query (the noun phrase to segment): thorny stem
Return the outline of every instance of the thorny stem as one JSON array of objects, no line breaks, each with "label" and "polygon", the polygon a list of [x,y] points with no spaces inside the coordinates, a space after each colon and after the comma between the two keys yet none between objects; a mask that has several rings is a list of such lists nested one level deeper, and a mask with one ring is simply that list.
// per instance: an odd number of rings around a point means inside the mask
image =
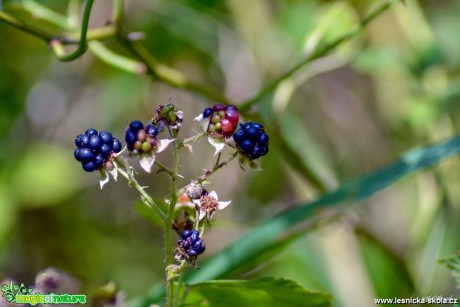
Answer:
[{"label": "thorny stem", "polygon": [[237,157],[238,153],[238,151],[235,151],[228,160],[221,162],[216,161],[216,163],[212,169],[210,170],[208,170],[202,175],[195,180],[196,183],[201,183],[207,179],[208,177],[212,175],[217,171],[223,167],[227,165]]},{"label": "thorny stem", "polygon": [[204,133],[206,132],[202,132],[194,136],[184,139],[181,143],[182,145],[189,144],[195,142],[199,140],[208,134]]},{"label": "thorny stem", "polygon": [[141,199],[142,199],[144,203],[154,210],[160,217],[165,218],[166,216],[165,214],[151,197],[151,196],[146,193],[144,189],[137,181],[134,176],[129,175],[124,169],[120,168],[118,168],[118,172],[129,181],[129,183],[137,189],[141,195]]},{"label": "thorny stem", "polygon": [[[172,230],[172,223],[174,212],[175,206],[177,202],[178,195],[178,191],[177,174],[179,173],[179,169],[180,147],[181,149],[180,141],[177,140],[177,130],[173,130],[171,135],[175,138],[174,145],[174,160],[173,171],[176,175],[171,177],[171,200],[169,206],[168,212],[164,220],[165,243],[166,253],[166,268],[173,264]],[[167,295],[166,306],[172,306],[173,302],[174,295],[173,288],[173,278],[168,278],[169,273],[165,275],[167,275],[166,281]]]}]

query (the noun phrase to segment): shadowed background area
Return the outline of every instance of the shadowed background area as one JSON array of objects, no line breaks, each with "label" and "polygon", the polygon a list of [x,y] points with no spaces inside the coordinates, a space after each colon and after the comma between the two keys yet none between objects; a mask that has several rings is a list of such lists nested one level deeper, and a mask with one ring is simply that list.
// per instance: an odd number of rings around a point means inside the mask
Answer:
[{"label": "shadowed background area", "polygon": [[[322,46],[345,34],[384,1],[217,0],[127,1],[122,23],[124,31],[143,32],[143,44],[159,62],[184,73],[189,80],[218,92],[229,100],[245,106],[255,96],[258,101],[242,113],[245,120],[261,120],[271,135],[269,154],[261,159],[262,171],[243,173],[235,162],[211,177],[212,185],[208,189],[217,191],[221,200],[232,200],[232,205],[215,215],[216,220],[206,234],[205,260],[242,236],[255,226],[283,211],[313,200],[323,193],[390,163],[411,148],[446,140],[458,134],[460,86],[460,1],[407,1],[396,3],[366,26],[363,32],[340,45],[325,56],[313,61],[282,82],[266,95],[259,95],[264,88]],[[146,122],[154,113],[156,105],[172,102],[185,112],[181,137],[188,137],[198,132],[198,126],[191,122],[204,108],[220,101],[208,98],[198,90],[178,88],[152,78],[142,70],[133,73],[100,60],[106,56],[95,43],[79,60],[67,63],[59,62],[44,42],[0,21],[0,226],[0,281],[8,277],[32,285],[37,273],[50,266],[64,270],[81,282],[82,293],[89,293],[113,280],[131,299],[144,296],[155,285],[163,282],[164,268],[163,232],[158,223],[143,218],[138,194],[124,180],[112,181],[100,191],[98,173],[85,173],[73,156],[75,136],[90,127],[109,131],[122,140],[129,121],[136,119]],[[288,235],[269,250],[222,277],[231,278],[250,278],[260,276],[288,277],[305,287],[331,292],[336,306],[370,306],[374,297],[459,296],[452,275],[436,260],[459,251],[460,169],[457,157],[398,181],[366,200],[362,206],[351,209],[345,206],[314,213],[326,223],[305,223],[294,228],[295,238]],[[182,186],[212,166],[214,150],[205,140],[194,145],[194,155],[184,150],[181,157]],[[66,19],[53,24],[29,7],[34,1],[3,1],[3,11],[39,24],[56,34]],[[145,175],[138,166],[140,181],[153,196],[160,198],[169,194],[169,180],[165,174]],[[43,0],[39,4],[64,16],[82,11],[82,1]],[[96,1],[91,15],[90,28],[103,26],[111,19],[112,1]],[[102,41],[106,47],[119,55],[132,59],[129,48],[117,38]],[[170,149],[157,157],[164,164],[172,163]]]}]

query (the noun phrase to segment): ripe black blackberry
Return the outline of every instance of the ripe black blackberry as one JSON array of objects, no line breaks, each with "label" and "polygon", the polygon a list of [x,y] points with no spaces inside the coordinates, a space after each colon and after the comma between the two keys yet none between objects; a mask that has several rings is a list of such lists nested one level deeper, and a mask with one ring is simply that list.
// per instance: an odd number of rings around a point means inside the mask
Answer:
[{"label": "ripe black blackberry", "polygon": [[184,230],[181,236],[181,238],[178,242],[178,250],[181,258],[189,259],[194,260],[197,256],[201,254],[205,251],[205,247],[202,240],[199,236],[199,232],[196,230]]},{"label": "ripe black blackberry", "polygon": [[266,133],[262,124],[258,123],[249,122],[244,124],[240,124],[240,128],[237,130],[233,136],[236,145],[240,152],[245,155],[251,160],[256,159],[267,154],[269,150],[268,146],[269,138],[268,134]]},{"label": "ripe black blackberry", "polygon": [[90,128],[83,134],[78,135],[75,140],[75,144],[77,147],[74,151],[74,156],[77,161],[81,162],[83,169],[88,172],[92,172],[96,170],[100,170],[105,164],[113,153],[118,153],[122,150],[122,145],[120,141],[112,136],[111,132],[104,131],[98,132],[96,129]]}]

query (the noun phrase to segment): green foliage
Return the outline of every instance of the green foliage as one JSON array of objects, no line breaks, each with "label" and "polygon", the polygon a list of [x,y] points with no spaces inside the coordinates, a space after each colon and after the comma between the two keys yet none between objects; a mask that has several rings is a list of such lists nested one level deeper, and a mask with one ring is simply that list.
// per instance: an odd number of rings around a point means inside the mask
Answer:
[{"label": "green foliage", "polygon": [[185,302],[185,306],[189,304],[193,306],[285,306],[332,306],[332,296],[326,293],[319,291],[312,291],[304,288],[292,281],[283,279],[276,279],[267,277],[250,280],[220,280],[204,282],[191,286]]}]

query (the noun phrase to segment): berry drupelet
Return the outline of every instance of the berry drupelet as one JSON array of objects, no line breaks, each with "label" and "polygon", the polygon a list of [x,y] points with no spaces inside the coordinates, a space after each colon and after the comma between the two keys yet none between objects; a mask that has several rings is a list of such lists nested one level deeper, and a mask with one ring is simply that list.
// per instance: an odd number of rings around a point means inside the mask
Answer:
[{"label": "berry drupelet", "polygon": [[96,129],[90,128],[83,134],[78,135],[75,140],[75,144],[77,147],[74,151],[74,155],[76,160],[82,163],[82,167],[85,171],[90,172],[101,169],[114,153],[118,153],[122,150],[122,145],[120,141],[112,136],[112,134],[106,131],[102,131],[98,132]]},{"label": "berry drupelet", "polygon": [[181,260],[185,259],[189,260],[194,261],[198,255],[202,254],[205,250],[205,246],[203,244],[203,240],[199,236],[199,232],[196,230],[184,230],[181,236],[181,238],[178,242],[178,247],[177,249],[179,253],[179,257]]},{"label": "berry drupelet", "polygon": [[238,125],[239,121],[239,114],[236,106],[232,105],[215,104],[212,108],[207,108],[203,111],[202,115],[204,119],[209,118],[209,123],[205,130],[212,136],[221,139],[225,137],[230,137],[235,131]]},{"label": "berry drupelet", "polygon": [[248,122],[244,124],[240,124],[240,128],[237,130],[233,136],[236,145],[240,152],[247,156],[251,161],[265,155],[268,153],[268,144],[269,138],[267,134],[264,129],[263,125],[259,123]]},{"label": "berry drupelet", "polygon": [[125,140],[127,144],[127,147],[130,152],[135,155],[144,153],[148,153],[156,148],[158,143],[157,140],[158,131],[157,127],[151,124],[145,126],[139,121],[136,120],[131,122],[125,133]]}]

